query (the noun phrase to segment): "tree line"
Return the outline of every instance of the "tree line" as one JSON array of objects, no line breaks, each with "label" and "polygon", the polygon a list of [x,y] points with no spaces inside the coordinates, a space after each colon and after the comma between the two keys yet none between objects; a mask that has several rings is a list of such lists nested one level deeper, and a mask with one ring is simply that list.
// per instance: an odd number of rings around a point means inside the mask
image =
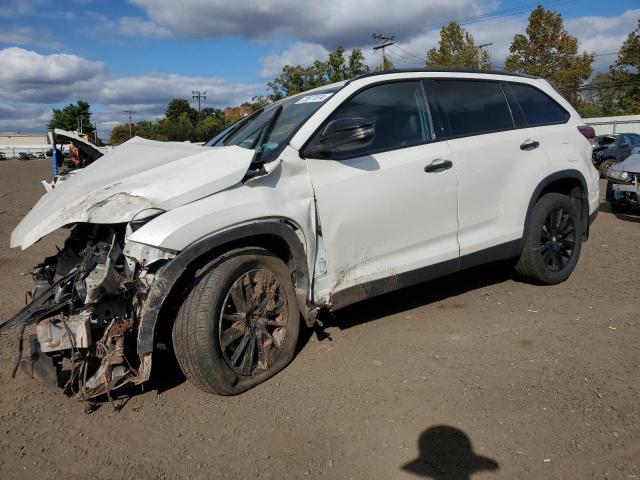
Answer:
[{"label": "tree line", "polygon": [[[617,54],[616,60],[608,71],[597,73],[589,83],[585,84],[591,75],[595,53],[579,52],[578,40],[566,30],[561,14],[538,5],[530,14],[526,31],[514,35],[504,67],[507,71],[532,75],[549,80],[584,117],[635,114],[640,112],[640,19],[635,30],[630,33]],[[319,59],[307,66],[286,65],[275,79],[267,83],[267,94],[255,98],[241,106],[255,110],[280,99],[331,83],[349,79],[370,72],[371,68],[366,63],[361,49],[354,49],[347,54],[343,47],[338,47],[324,59]],[[238,119],[226,117],[221,109],[205,108],[199,113],[184,99],[173,99],[167,107],[164,118],[153,121],[142,121],[131,126],[132,134],[153,140],[205,142]],[[474,38],[455,21],[441,28],[438,46],[426,52],[424,66],[431,68],[492,69],[493,65],[488,51],[476,45]],[[61,109],[55,109],[49,126],[75,130],[80,118],[84,119],[85,131],[93,130],[88,103],[80,101]],[[113,128],[109,142],[115,146],[129,139],[129,124],[122,124]],[[389,58],[384,57],[381,69],[390,70],[395,67]]]}]

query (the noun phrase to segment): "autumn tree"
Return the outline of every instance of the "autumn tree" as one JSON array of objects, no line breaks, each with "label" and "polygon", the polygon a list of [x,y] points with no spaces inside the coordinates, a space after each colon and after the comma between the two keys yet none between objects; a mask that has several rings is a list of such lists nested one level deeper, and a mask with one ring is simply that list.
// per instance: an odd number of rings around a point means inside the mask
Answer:
[{"label": "autumn tree", "polygon": [[75,104],[70,104],[60,109],[53,108],[52,116],[48,126],[50,129],[55,128],[71,131],[79,131],[82,129],[82,133],[93,133],[95,129],[91,121],[92,112],[90,110],[90,103],[79,99]]},{"label": "autumn tree", "polygon": [[[109,141],[110,145],[119,145],[130,139],[129,130],[129,123],[117,125],[112,128]],[[131,128],[132,136],[136,136],[136,125],[134,124]]]},{"label": "autumn tree", "polygon": [[592,69],[593,55],[586,52],[578,54],[578,43],[576,38],[568,33],[564,27],[561,15],[557,12],[545,10],[543,6],[539,6],[530,14],[526,34],[516,34],[510,47],[510,53],[505,62],[505,68],[510,71],[519,72],[541,77],[553,82],[565,97],[574,105],[578,105],[578,87],[591,76]]},{"label": "autumn tree", "polygon": [[466,31],[456,22],[452,21],[446,26],[441,29],[440,35],[439,46],[428,51],[426,55],[427,59],[425,65],[427,67],[434,68],[438,67],[453,68],[471,68],[492,69],[488,52],[476,46],[472,35]]},{"label": "autumn tree", "polygon": [[619,95],[618,107],[621,114],[636,114],[640,112],[640,20],[638,20],[638,24],[636,29],[630,33],[619,51],[617,59],[610,71],[612,81]]}]

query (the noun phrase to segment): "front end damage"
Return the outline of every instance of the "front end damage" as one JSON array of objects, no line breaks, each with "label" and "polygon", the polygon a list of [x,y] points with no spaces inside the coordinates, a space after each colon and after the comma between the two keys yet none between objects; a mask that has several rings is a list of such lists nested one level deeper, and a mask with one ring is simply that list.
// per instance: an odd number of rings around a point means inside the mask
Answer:
[{"label": "front end damage", "polygon": [[[125,385],[142,383],[149,378],[150,363],[147,358],[138,356],[136,346],[139,325],[145,299],[158,268],[175,256],[173,252],[127,241],[127,237],[136,229],[136,223],[98,225],[82,223],[74,226],[62,249],[56,255],[47,258],[33,269],[34,288],[28,295],[30,302],[12,318],[0,325],[0,334],[19,326],[20,346],[13,375],[20,366],[28,375],[64,389],[66,393],[82,400],[87,400],[110,392]],[[25,337],[28,337],[30,353],[24,352]]]}]

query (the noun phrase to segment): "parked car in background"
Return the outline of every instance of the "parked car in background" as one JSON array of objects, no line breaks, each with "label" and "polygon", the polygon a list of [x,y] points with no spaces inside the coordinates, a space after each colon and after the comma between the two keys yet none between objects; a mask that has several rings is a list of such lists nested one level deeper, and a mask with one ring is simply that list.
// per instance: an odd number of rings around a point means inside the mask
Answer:
[{"label": "parked car in background", "polygon": [[640,145],[640,135],[635,133],[620,133],[618,134],[609,134],[597,136],[592,143],[593,147],[593,164],[600,171],[601,177],[605,177],[608,169],[615,163],[625,160],[631,153],[631,149]]},{"label": "parked car in background", "polygon": [[172,345],[184,374],[202,391],[232,396],[259,384],[286,366],[293,359],[301,325],[315,326],[319,310],[336,310],[359,301],[488,262],[514,258],[519,276],[534,283],[549,285],[565,281],[574,269],[599,205],[599,180],[579,114],[547,81],[529,76],[503,73],[421,69],[372,73],[286,98],[243,118],[205,145],[132,139],[85,167],[61,178],[29,212],[11,234],[11,246],[24,249],[64,225],[72,230],[63,248],[33,269],[35,286],[28,305],[0,326],[0,334],[14,327],[37,324],[24,367],[58,383],[63,368],[80,398],[94,397],[126,384],[141,384],[149,379],[153,354],[159,344]]},{"label": "parked car in background", "polygon": [[44,159],[45,157],[45,156],[44,152],[38,152],[34,154],[35,158],[40,159]]},{"label": "parked car in background", "polygon": [[19,152],[18,155],[18,159],[21,160],[30,160],[31,158],[30,154],[26,152]]},{"label": "parked car in background", "polygon": [[7,157],[6,156],[5,152],[0,152],[0,161],[5,160],[6,160]]},{"label": "parked car in background", "polygon": [[640,147],[637,147],[632,150],[632,154],[624,160],[611,166],[607,172],[607,178],[606,199],[610,202],[612,210],[617,211],[622,211],[630,207],[640,207]]}]

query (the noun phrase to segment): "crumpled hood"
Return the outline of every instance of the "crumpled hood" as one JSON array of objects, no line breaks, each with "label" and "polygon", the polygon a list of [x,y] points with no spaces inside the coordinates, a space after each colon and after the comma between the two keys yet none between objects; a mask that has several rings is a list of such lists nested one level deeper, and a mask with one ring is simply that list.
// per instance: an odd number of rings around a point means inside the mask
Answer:
[{"label": "crumpled hood", "polygon": [[611,167],[613,170],[631,172],[636,173],[640,173],[640,153],[636,153],[624,159],[624,161],[616,163]]},{"label": "crumpled hood", "polygon": [[168,210],[210,195],[237,184],[245,175],[253,157],[254,151],[235,146],[223,147],[207,147],[186,143],[153,141],[134,137],[85,168],[56,183],[54,188],[43,196],[12,232],[11,247],[27,248],[44,236],[65,225],[81,222],[110,224],[128,222],[141,211],[152,208]]}]

